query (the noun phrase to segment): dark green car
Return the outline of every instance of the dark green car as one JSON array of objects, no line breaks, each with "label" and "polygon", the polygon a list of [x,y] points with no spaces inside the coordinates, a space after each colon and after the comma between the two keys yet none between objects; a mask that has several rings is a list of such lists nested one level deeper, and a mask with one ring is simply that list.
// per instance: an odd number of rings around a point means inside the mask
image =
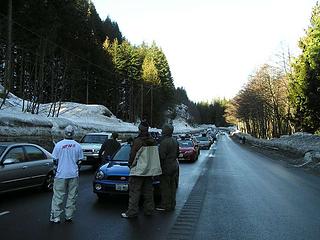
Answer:
[{"label": "dark green car", "polygon": [[43,148],[35,144],[7,142],[0,142],[0,193],[18,190],[33,187],[42,187],[47,190],[52,190],[54,175],[54,168],[53,159],[50,153]]}]

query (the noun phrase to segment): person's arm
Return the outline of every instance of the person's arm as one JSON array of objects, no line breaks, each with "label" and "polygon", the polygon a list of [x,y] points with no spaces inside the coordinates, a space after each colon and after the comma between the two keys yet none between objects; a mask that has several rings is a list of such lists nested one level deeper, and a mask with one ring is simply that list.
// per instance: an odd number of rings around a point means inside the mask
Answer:
[{"label": "person's arm", "polygon": [[164,145],[163,141],[162,141],[159,146],[159,152],[160,160],[164,159],[165,157],[165,152]]},{"label": "person's arm", "polygon": [[81,163],[84,158],[84,156],[82,148],[80,144],[78,144],[78,153],[77,156],[78,154],[77,158],[76,163],[80,168]]},{"label": "person's arm", "polygon": [[121,148],[121,144],[117,141],[117,148],[116,152]]},{"label": "person's arm", "polygon": [[161,165],[164,162],[167,157],[168,153],[168,145],[166,141],[166,140],[163,139],[160,143],[159,148],[159,152]]},{"label": "person's arm", "polygon": [[99,151],[99,158],[101,159],[103,153],[105,148],[106,142],[105,140],[101,147]]},{"label": "person's arm", "polygon": [[58,167],[59,159],[58,154],[59,156],[58,151],[59,153],[58,148],[58,144],[56,144],[53,150],[52,155],[54,167],[54,175],[56,172]]},{"label": "person's arm", "polygon": [[135,139],[132,145],[130,154],[128,164],[130,168],[131,168],[134,161],[136,155],[138,151],[141,147],[142,146],[141,142],[137,139]]},{"label": "person's arm", "polygon": [[177,140],[176,140],[175,140],[177,148],[176,146],[176,157],[177,159],[180,153],[179,146],[179,144]]}]

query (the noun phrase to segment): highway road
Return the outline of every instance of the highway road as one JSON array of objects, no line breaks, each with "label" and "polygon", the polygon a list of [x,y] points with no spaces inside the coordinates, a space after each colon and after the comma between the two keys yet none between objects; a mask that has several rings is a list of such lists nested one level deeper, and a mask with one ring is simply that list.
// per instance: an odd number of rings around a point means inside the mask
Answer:
[{"label": "highway road", "polygon": [[100,202],[92,191],[92,183],[94,172],[90,167],[82,167],[80,177],[80,190],[76,215],[73,224],[63,223],[55,225],[48,223],[52,193],[44,192],[37,190],[30,190],[0,195],[0,235],[2,240],[39,239],[73,239],[77,240],[124,239],[218,239],[245,239],[313,240],[320,239],[320,177],[306,173],[303,169],[296,169],[284,163],[268,157],[232,141],[227,135],[222,135],[216,144],[209,150],[202,150],[199,159],[194,163],[180,163],[180,183],[177,194],[177,206],[175,211],[171,213],[162,213],[156,212],[154,216],[150,217],[145,216],[141,213],[137,219],[124,219],[120,217],[121,212],[126,211],[128,198],[124,196],[114,196]]}]

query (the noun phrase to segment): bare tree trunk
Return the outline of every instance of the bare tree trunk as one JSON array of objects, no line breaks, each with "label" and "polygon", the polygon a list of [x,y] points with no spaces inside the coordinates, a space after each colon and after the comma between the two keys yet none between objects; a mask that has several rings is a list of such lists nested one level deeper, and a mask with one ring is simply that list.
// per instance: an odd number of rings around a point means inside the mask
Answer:
[{"label": "bare tree trunk", "polygon": [[134,114],[135,108],[134,103],[135,105],[134,97],[134,93],[133,80],[131,79],[130,95],[130,122],[134,122]]},{"label": "bare tree trunk", "polygon": [[34,82],[34,87],[33,92],[31,96],[31,113],[34,114],[35,112],[35,110],[39,95],[38,92],[38,86],[39,80],[38,73],[39,75],[38,68],[39,67],[38,60],[38,54],[36,57],[35,69]]},{"label": "bare tree trunk", "polygon": [[150,105],[151,109],[150,118],[150,125],[153,126],[153,85],[151,85],[151,101]]},{"label": "bare tree trunk", "polygon": [[44,101],[44,94],[43,96],[44,90],[44,83],[45,79],[44,75],[45,69],[45,57],[46,47],[47,41],[41,38],[40,48],[41,47],[40,57],[39,82],[39,97],[37,103],[36,114],[40,113],[39,112],[39,108],[41,102],[42,104]]},{"label": "bare tree trunk", "polygon": [[142,121],[143,117],[143,107],[144,101],[143,103],[144,97],[143,93],[144,95],[144,90],[143,83],[141,83],[141,110],[140,114],[141,114],[140,118]]},{"label": "bare tree trunk", "polygon": [[8,33],[7,56],[7,60],[5,76],[4,92],[4,96],[2,102],[0,106],[0,110],[2,108],[5,103],[6,99],[8,96],[11,89],[11,84],[12,70],[11,66],[12,68],[11,62],[12,64],[12,49],[11,51],[12,45],[12,0],[9,0],[8,3]]},{"label": "bare tree trunk", "polygon": [[64,98],[64,94],[66,91],[65,92],[66,85],[65,87],[66,83],[66,74],[68,65],[68,61],[66,61],[66,65],[65,66],[63,75],[62,80],[62,84],[61,91],[62,91],[60,96],[58,108],[56,113],[56,117],[58,117],[60,112],[62,101]]}]

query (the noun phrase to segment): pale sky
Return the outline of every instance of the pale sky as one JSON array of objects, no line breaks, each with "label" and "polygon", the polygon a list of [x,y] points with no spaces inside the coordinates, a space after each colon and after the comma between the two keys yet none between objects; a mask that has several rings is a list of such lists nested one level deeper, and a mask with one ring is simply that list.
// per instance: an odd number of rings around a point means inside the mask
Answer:
[{"label": "pale sky", "polygon": [[299,38],[304,36],[304,31],[309,26],[312,8],[316,4],[317,0],[92,0],[102,20],[109,16],[112,20],[117,22],[122,33],[132,44],[140,45],[143,41],[150,44],[153,40],[163,51],[167,58],[174,81],[176,87],[184,87],[191,101],[210,101],[214,98],[221,97],[232,98],[242,87],[247,81],[249,76],[261,65],[270,61],[280,50],[281,46],[289,48],[292,54],[297,55],[299,51],[297,46]]}]

